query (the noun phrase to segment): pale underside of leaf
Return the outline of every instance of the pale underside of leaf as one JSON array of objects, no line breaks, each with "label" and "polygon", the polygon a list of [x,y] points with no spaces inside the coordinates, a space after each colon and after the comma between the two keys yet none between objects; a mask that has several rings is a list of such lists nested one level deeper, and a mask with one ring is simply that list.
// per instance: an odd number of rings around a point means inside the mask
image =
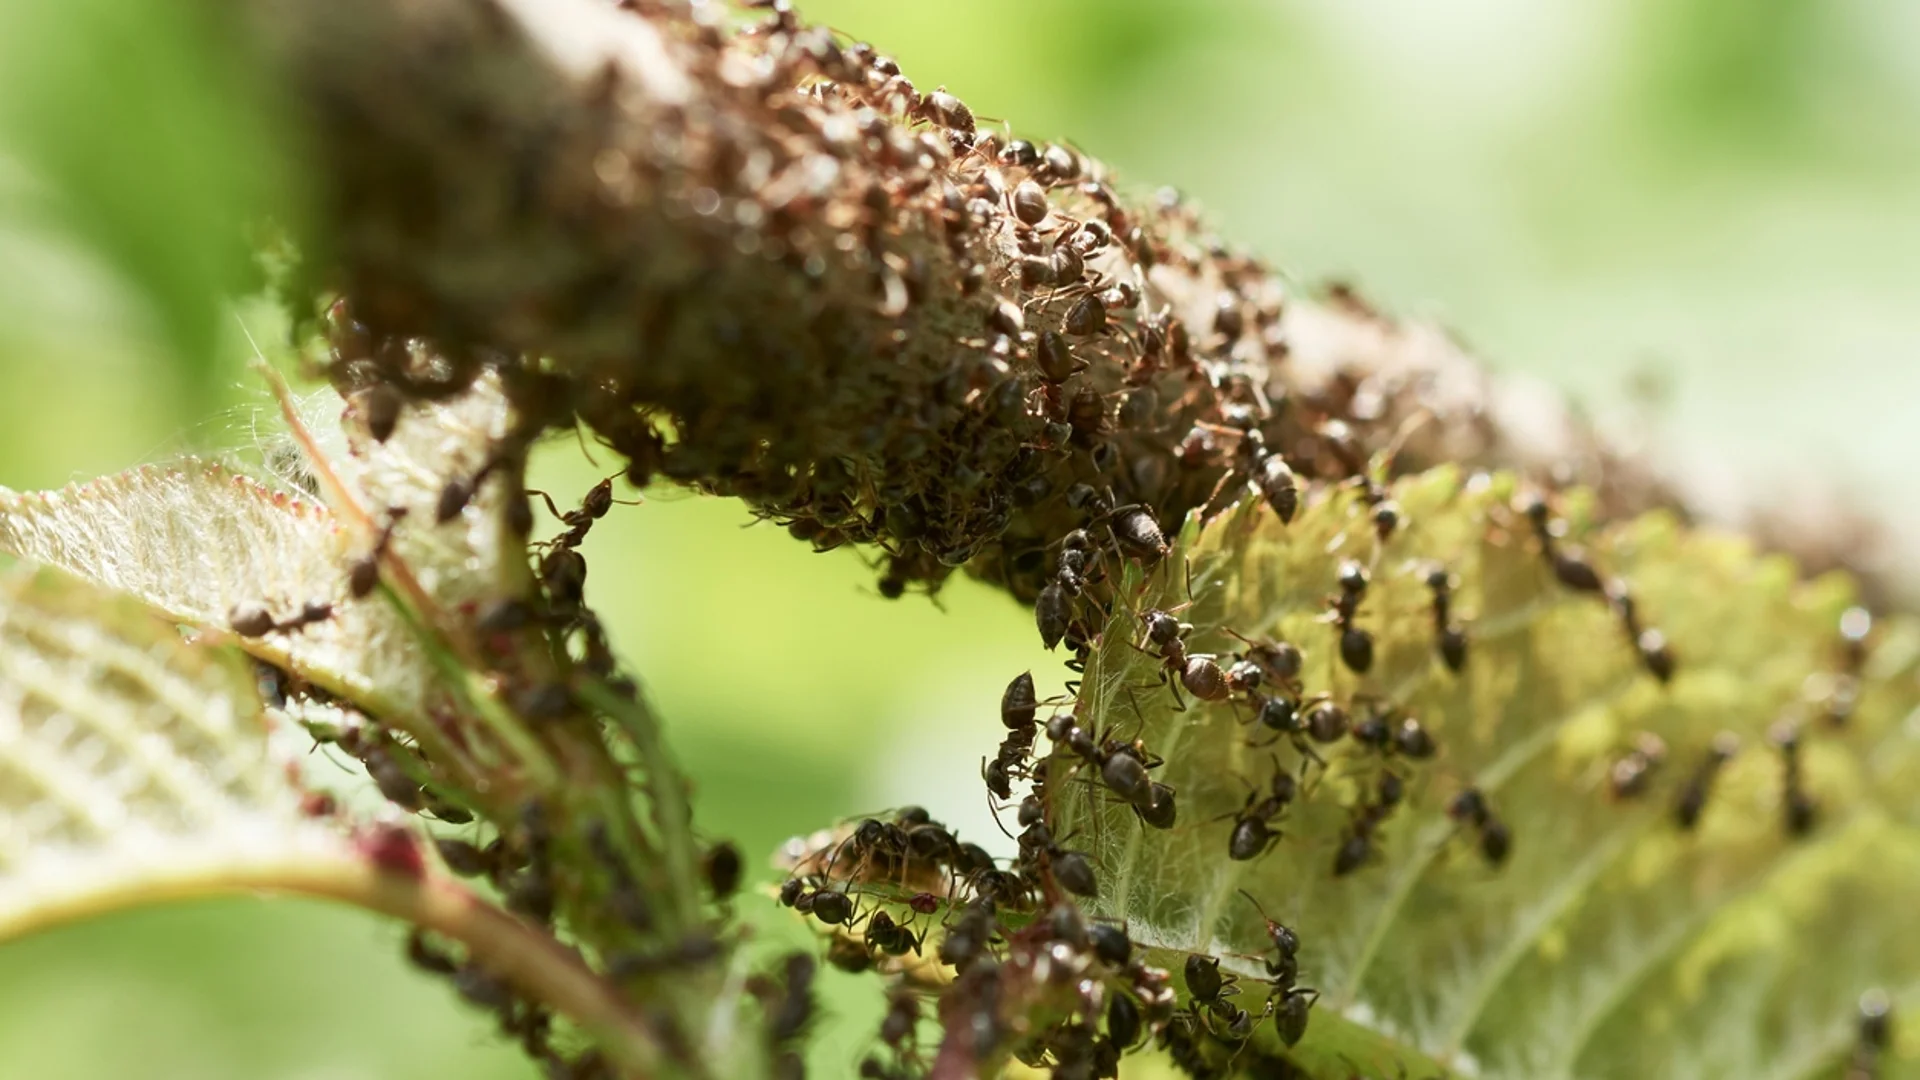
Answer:
[{"label": "pale underside of leaf", "polygon": [[244,659],[232,650],[185,641],[174,627],[127,598],[112,596],[54,570],[21,568],[0,577],[0,938],[106,909],[310,875],[319,867],[351,861],[350,847],[336,830],[301,817],[297,793],[269,753],[265,720]]},{"label": "pale underside of leaf", "polygon": [[[1323,1075],[1345,1076],[1349,1061],[1392,1074],[1401,1050],[1462,1074],[1507,1077],[1700,1075],[1797,1076],[1835,1071],[1852,1048],[1854,1002],[1865,988],[1920,986],[1920,936],[1902,934],[1903,896],[1920,895],[1920,838],[1910,826],[1918,754],[1905,724],[1919,699],[1913,625],[1881,619],[1857,710],[1844,729],[1825,725],[1815,693],[1838,663],[1838,624],[1852,588],[1838,576],[1803,582],[1788,562],[1660,516],[1589,530],[1577,494],[1564,500],[1572,537],[1601,569],[1630,583],[1644,625],[1661,627],[1679,655],[1679,674],[1666,686],[1648,674],[1606,602],[1558,586],[1524,518],[1510,509],[1512,481],[1439,470],[1395,486],[1406,526],[1382,543],[1360,492],[1344,488],[1310,505],[1287,528],[1252,501],[1185,530],[1176,553],[1132,594],[1195,625],[1190,649],[1224,655],[1242,647],[1220,629],[1292,641],[1306,652],[1306,692],[1330,694],[1359,716],[1368,697],[1403,707],[1430,729],[1441,750],[1430,762],[1386,758],[1351,741],[1319,749],[1331,767],[1278,823],[1287,835],[1260,861],[1230,861],[1228,816],[1278,767],[1300,774],[1299,753],[1251,724],[1252,709],[1192,702],[1177,712],[1131,612],[1116,613],[1087,669],[1078,709],[1106,734],[1144,742],[1168,761],[1155,775],[1179,792],[1179,827],[1156,833],[1080,778],[1057,789],[1057,831],[1099,855],[1103,914],[1125,919],[1136,936],[1177,951],[1225,952],[1257,1014],[1265,925],[1241,888],[1301,935],[1301,982],[1323,994],[1295,1059]],[[1343,667],[1327,611],[1341,561],[1352,558],[1373,575],[1357,621],[1375,634],[1376,663],[1364,678]],[[1356,806],[1388,767],[1406,780],[1407,800],[1376,833],[1374,863],[1337,879],[1332,864]],[[1821,809],[1813,834],[1795,840],[1782,828],[1782,761],[1765,734],[1781,718],[1803,720],[1806,785]],[[1515,836],[1510,860],[1495,870],[1443,808],[1466,786],[1480,787]],[[1743,749],[1720,774],[1698,829],[1680,831],[1671,812],[1676,792],[1723,729],[1741,734]],[[1455,676],[1437,658],[1427,569],[1438,563],[1458,576],[1453,605],[1473,636],[1467,670]],[[1608,794],[1607,767],[1643,731],[1659,735],[1670,750],[1646,795],[1620,800]],[[1913,1066],[1906,1057],[1881,1063],[1885,1076]]]},{"label": "pale underside of leaf", "polygon": [[298,629],[239,641],[248,651],[380,714],[420,713],[434,697],[434,668],[420,648],[418,635],[379,593],[355,600],[347,590],[350,565],[371,552],[385,523],[397,520],[389,546],[435,604],[451,610],[526,591],[527,570],[518,541],[504,534],[501,485],[489,482],[454,520],[436,525],[435,508],[448,480],[475,475],[509,418],[497,381],[488,376],[451,401],[410,407],[386,444],[375,442],[351,416],[346,417],[346,452],[316,464],[341,480],[336,497],[352,507],[328,507],[241,476],[216,463],[194,460],[140,469],[51,492],[17,493],[0,488],[0,551],[56,566],[139,599],[172,618],[199,627],[226,629],[235,606],[259,603],[278,619],[289,619],[311,603],[331,604],[334,616]]}]

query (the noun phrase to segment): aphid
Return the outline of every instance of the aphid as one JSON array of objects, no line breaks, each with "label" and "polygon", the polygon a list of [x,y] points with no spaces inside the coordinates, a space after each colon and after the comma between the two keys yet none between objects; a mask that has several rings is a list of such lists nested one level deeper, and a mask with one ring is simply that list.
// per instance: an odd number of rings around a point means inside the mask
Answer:
[{"label": "aphid", "polygon": [[384,383],[376,383],[354,394],[353,400],[367,427],[368,432],[376,442],[385,444],[394,432],[404,404],[403,398],[395,388]]},{"label": "aphid", "polygon": [[1369,632],[1354,625],[1354,619],[1369,582],[1365,569],[1356,562],[1347,561],[1340,567],[1339,578],[1340,595],[1331,601],[1332,614],[1340,633],[1339,648],[1342,661],[1353,673],[1364,675],[1371,667],[1373,660],[1373,639]]},{"label": "aphid", "polygon": [[1434,754],[1436,748],[1431,735],[1416,718],[1409,716],[1403,719],[1401,724],[1394,734],[1394,745],[1400,754],[1413,760],[1425,760]]},{"label": "aphid", "polygon": [[1675,820],[1682,830],[1691,830],[1697,825],[1711,791],[1712,784],[1720,769],[1739,751],[1739,737],[1731,732],[1723,732],[1715,736],[1705,757],[1680,789],[1674,807]]}]

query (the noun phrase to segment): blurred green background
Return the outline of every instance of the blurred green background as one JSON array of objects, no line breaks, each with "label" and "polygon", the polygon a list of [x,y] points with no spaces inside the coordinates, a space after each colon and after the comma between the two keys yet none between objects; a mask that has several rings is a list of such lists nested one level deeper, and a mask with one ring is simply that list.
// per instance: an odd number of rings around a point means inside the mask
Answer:
[{"label": "blurred green background", "polygon": [[[1656,446],[1700,476],[1746,481],[1790,499],[1809,484],[1838,488],[1911,525],[1920,443],[1908,425],[1920,380],[1920,65],[1920,7],[1897,0],[1567,0],[1132,2],[1110,0],[818,0],[804,13],[894,53],[922,88],[943,84],[1027,137],[1066,137],[1111,161],[1137,189],[1172,183],[1205,204],[1224,234],[1308,281],[1346,276],[1390,309],[1443,318],[1496,367],[1569,388],[1600,415],[1639,416],[1657,398]],[[275,128],[201,7],[117,0],[0,1],[0,485],[45,487],[187,452],[246,445],[264,398],[244,374],[245,340],[212,298],[235,279],[233,211],[297,208],[297,171],[275,152]],[[855,555],[814,556],[728,503],[658,494],[595,528],[589,594],[644,677],[697,784],[699,821],[759,856],[791,833],[880,806],[920,801],[976,837],[991,836],[972,763],[998,739],[993,707],[1008,677],[1027,667],[1049,673],[1025,614],[1001,597],[957,582],[933,604],[880,601]],[[533,1071],[445,992],[403,968],[396,928],[318,905],[230,902],[140,913],[0,947],[0,1075],[47,1078],[526,1078]],[[878,1013],[865,984],[829,979],[832,1016],[815,1075],[844,1076]],[[564,441],[547,451],[537,483],[577,493],[596,472]],[[789,939],[795,928],[749,898],[763,940]]]}]

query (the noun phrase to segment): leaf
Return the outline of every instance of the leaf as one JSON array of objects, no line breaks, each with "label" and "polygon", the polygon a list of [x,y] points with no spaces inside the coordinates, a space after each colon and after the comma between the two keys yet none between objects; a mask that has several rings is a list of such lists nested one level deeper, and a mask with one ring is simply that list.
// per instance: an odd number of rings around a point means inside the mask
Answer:
[{"label": "leaf", "polygon": [[[1328,694],[1354,715],[1416,716],[1440,748],[1423,762],[1344,741],[1311,745],[1329,764],[1303,770],[1300,750],[1255,723],[1248,703],[1174,705],[1133,611],[1116,609],[1089,663],[1077,705],[1081,723],[1167,758],[1154,775],[1177,790],[1179,827],[1150,831],[1094,782],[1063,782],[1074,765],[1062,750],[1052,760],[1054,833],[1097,856],[1102,914],[1121,920],[1175,973],[1189,951],[1222,954],[1256,1016],[1266,998],[1260,956],[1270,953],[1262,917],[1240,888],[1300,936],[1300,984],[1320,990],[1306,1039],[1288,1055],[1315,1076],[1431,1074],[1439,1067],[1485,1077],[1702,1075],[1787,1077],[1837,1071],[1853,1048],[1855,999],[1877,985],[1907,1004],[1920,1001],[1920,938],[1903,933],[1904,898],[1920,894],[1920,834],[1912,828],[1920,757],[1904,721],[1919,700],[1920,631],[1911,619],[1883,619],[1873,630],[1852,716],[1841,726],[1827,718],[1848,675],[1839,624],[1853,591],[1838,575],[1802,582],[1790,562],[1658,513],[1605,528],[1587,524],[1582,494],[1562,498],[1570,534],[1555,544],[1630,584],[1640,624],[1664,631],[1679,662],[1670,684],[1654,677],[1607,600],[1559,585],[1526,518],[1510,507],[1515,481],[1439,469],[1394,485],[1404,527],[1381,543],[1362,492],[1348,486],[1319,499],[1287,527],[1251,500],[1204,524],[1189,520],[1174,555],[1148,577],[1133,568],[1121,592],[1193,623],[1189,651],[1225,656],[1244,647],[1224,630],[1299,645],[1306,694]],[[1232,817],[1277,768],[1308,779],[1306,794],[1275,822],[1285,837],[1253,862],[1227,858]],[[1375,662],[1364,677],[1343,666],[1327,607],[1347,558],[1372,572],[1355,621],[1374,635]],[[1406,798],[1374,832],[1368,864],[1336,877],[1334,858],[1387,770],[1405,779]],[[1783,718],[1799,725],[1804,788],[1819,808],[1812,833],[1796,838],[1784,827],[1784,756],[1767,734]],[[1455,676],[1438,658],[1428,570],[1437,563],[1456,575],[1451,608],[1472,639],[1466,670]],[[1717,773],[1697,829],[1678,827],[1674,805],[1720,731],[1738,732],[1742,749]],[[1475,828],[1448,817],[1448,801],[1472,785],[1512,832],[1512,854],[1497,868],[1481,855]],[[1608,771],[1646,732],[1665,740],[1666,754],[1637,798],[1612,795]],[[1271,1023],[1263,1023],[1261,1048],[1279,1050]]]},{"label": "leaf", "polygon": [[374,550],[382,520],[401,510],[389,547],[432,601],[448,608],[526,591],[527,571],[518,541],[504,534],[498,485],[487,485],[455,520],[435,525],[436,502],[449,478],[471,476],[506,424],[506,404],[493,379],[482,379],[471,391],[446,403],[415,406],[405,413],[389,442],[379,444],[350,422],[345,452],[310,463],[340,479],[335,509],[266,486],[214,463],[190,459],[171,466],[149,466],[52,492],[20,494],[0,488],[0,550],[61,567],[106,587],[134,595],[182,623],[225,630],[236,605],[262,604],[283,620],[312,602],[332,604],[334,616],[296,631],[241,640],[246,650],[379,714],[418,713],[432,697],[435,672],[411,627],[379,594],[352,600],[347,581],[350,564]]},{"label": "leaf", "polygon": [[336,831],[300,816],[298,794],[269,752],[267,725],[245,660],[232,650],[190,643],[140,605],[45,568],[19,568],[0,577],[0,938],[104,909],[268,882],[348,857],[347,844]]}]

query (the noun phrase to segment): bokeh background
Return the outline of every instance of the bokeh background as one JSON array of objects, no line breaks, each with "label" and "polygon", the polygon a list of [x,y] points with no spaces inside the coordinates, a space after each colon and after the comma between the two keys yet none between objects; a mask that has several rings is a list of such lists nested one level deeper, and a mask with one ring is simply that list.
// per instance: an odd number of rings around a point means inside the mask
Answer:
[{"label": "bokeh background", "polygon": [[[1137,191],[1171,183],[1201,201],[1226,236],[1271,258],[1302,282],[1348,278],[1390,310],[1442,318],[1497,368],[1562,386],[1600,415],[1626,418],[1691,474],[1792,499],[1830,489],[1911,528],[1919,501],[1920,275],[1920,7],[1900,0],[1451,0],[812,0],[803,12],[894,54],[923,89],[943,84],[1028,138],[1066,137],[1110,161]],[[201,5],[118,0],[0,0],[0,485],[49,487],[152,460],[248,445],[263,403],[239,325],[214,299],[232,277],[233,211],[298,212],[299,168],[282,154],[280,132]],[[972,764],[997,741],[996,695],[1027,666],[1059,685],[1024,613],[1002,597],[956,582],[933,603],[879,600],[857,555],[814,556],[729,503],[656,492],[593,531],[589,595],[646,681],[695,780],[699,821],[759,856],[793,832],[887,805],[918,801],[977,837],[993,838]],[[534,1072],[445,990],[403,967],[396,928],[321,905],[238,901],[143,912],[0,946],[0,1075],[43,1078],[512,1078]],[[846,1076],[878,1013],[867,984],[828,978],[830,1010],[815,1075]],[[599,474],[564,440],[540,459],[539,483],[576,494]],[[785,913],[743,900],[764,948],[794,939]]]}]

